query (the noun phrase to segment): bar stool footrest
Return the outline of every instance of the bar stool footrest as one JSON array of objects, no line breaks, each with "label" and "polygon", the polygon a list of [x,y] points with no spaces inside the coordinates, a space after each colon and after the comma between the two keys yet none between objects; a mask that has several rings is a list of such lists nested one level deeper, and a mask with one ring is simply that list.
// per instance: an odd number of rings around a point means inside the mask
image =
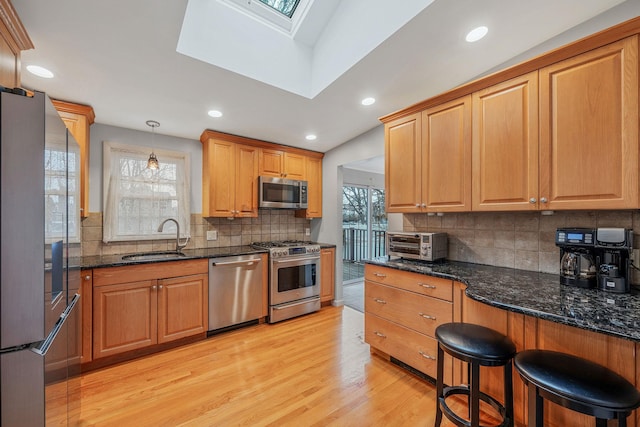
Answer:
[{"label": "bar stool footrest", "polygon": [[[470,427],[470,422],[460,417],[451,410],[445,401],[448,397],[461,394],[470,397],[471,392],[468,386],[461,385],[459,386],[453,386],[445,387],[443,391],[443,396],[439,398],[439,405],[445,416],[458,427]],[[506,408],[494,398],[481,391],[478,394],[480,399],[491,406],[499,413],[502,418],[502,423],[490,427],[505,427],[510,425],[510,421],[506,414]],[[480,427],[486,427],[481,425]]]}]

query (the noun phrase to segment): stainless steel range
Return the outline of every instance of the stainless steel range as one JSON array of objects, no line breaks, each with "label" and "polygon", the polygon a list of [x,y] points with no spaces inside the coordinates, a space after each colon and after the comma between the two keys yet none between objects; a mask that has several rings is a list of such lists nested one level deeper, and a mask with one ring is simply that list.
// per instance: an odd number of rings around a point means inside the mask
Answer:
[{"label": "stainless steel range", "polygon": [[276,241],[274,242],[258,242],[252,243],[253,248],[268,249],[270,254],[269,307],[269,323],[272,323],[320,310],[320,246],[311,242],[297,241]]}]

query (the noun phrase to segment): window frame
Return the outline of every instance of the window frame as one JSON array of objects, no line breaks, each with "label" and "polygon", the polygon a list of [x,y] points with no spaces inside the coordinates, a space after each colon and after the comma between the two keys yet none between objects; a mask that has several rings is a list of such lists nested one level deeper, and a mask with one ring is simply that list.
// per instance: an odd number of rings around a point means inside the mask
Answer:
[{"label": "window frame", "polygon": [[[171,222],[166,224],[162,232],[157,232],[155,228],[164,220],[168,218],[174,218],[180,223],[180,238],[190,237],[190,183],[190,154],[186,152],[167,150],[135,145],[129,145],[113,142],[103,141],[103,243],[117,242],[176,239],[176,226]],[[179,168],[184,172],[182,177],[177,176],[174,182],[176,193],[175,197],[171,196],[166,198],[158,197],[158,194],[142,194],[137,199],[117,191],[112,195],[109,188],[112,184],[111,172],[113,165],[114,157],[130,154],[132,158],[141,161],[147,158],[152,151],[157,155],[162,169],[163,158],[166,163],[176,163],[176,173],[180,174]],[[150,231],[133,234],[123,234],[118,232],[119,214],[118,206],[121,200],[128,198],[138,200],[153,200],[159,203],[176,200],[178,204],[176,215],[168,216],[157,216],[157,222]],[[158,172],[154,172],[154,179],[141,181],[158,185]],[[134,176],[130,182],[139,181]],[[111,197],[117,198],[113,201]]]}]

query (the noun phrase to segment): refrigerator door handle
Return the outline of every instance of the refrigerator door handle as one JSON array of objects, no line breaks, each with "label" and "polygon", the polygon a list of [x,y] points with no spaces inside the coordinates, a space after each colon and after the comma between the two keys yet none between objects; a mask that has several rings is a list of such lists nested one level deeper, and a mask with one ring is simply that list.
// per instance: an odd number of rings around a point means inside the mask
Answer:
[{"label": "refrigerator door handle", "polygon": [[73,298],[71,302],[60,316],[52,330],[45,340],[35,344],[30,350],[40,355],[44,356],[47,352],[64,324],[67,318],[80,298],[80,294],[76,293]]}]

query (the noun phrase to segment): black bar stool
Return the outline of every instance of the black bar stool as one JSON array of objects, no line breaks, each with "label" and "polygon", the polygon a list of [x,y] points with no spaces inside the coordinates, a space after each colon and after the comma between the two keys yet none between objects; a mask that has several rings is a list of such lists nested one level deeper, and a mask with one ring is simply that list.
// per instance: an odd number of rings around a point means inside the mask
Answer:
[{"label": "black bar stool", "polygon": [[[439,427],[441,423],[443,414],[458,427],[479,427],[479,409],[481,400],[489,404],[500,413],[502,420],[500,427],[513,426],[512,360],[516,352],[516,347],[510,339],[497,331],[478,325],[461,323],[447,323],[437,327],[435,333],[438,343],[437,366],[437,402],[435,427]],[[479,390],[479,376],[480,366],[504,366],[504,405],[492,397]],[[458,359],[468,363],[469,385],[454,386],[444,387],[444,352]],[[469,400],[469,422],[453,412],[445,402],[448,397],[457,394],[467,395]]]},{"label": "black bar stool", "polygon": [[609,419],[617,419],[620,427],[626,427],[626,419],[634,409],[640,407],[640,392],[627,380],[613,371],[599,364],[577,357],[559,352],[544,350],[525,350],[515,357],[515,366],[523,380],[528,385],[529,427],[543,427],[543,398],[571,410],[596,417],[596,427],[606,426]]}]

